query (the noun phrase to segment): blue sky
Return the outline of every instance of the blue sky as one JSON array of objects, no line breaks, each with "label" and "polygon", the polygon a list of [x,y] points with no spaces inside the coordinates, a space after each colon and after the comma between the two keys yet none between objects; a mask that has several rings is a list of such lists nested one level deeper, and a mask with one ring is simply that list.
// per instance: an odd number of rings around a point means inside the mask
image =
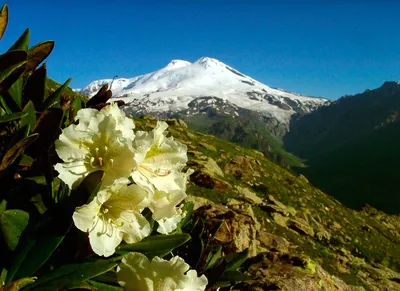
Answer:
[{"label": "blue sky", "polygon": [[0,44],[0,52],[5,51],[27,27],[31,28],[31,45],[48,38],[56,41],[56,47],[47,62],[50,76],[61,83],[72,76],[72,87],[81,88],[94,79],[111,78],[117,74],[121,77],[131,77],[156,70],[164,66],[172,59],[184,59],[192,62],[203,56],[213,57],[270,86],[298,93],[335,99],[343,95],[362,92],[367,88],[377,88],[386,80],[400,80],[400,23],[397,19],[400,8],[400,1],[344,0],[294,1],[286,0],[264,1],[248,0],[238,1],[232,0],[130,1],[76,0],[64,1],[32,1],[12,0],[8,2],[10,18],[8,29]]}]

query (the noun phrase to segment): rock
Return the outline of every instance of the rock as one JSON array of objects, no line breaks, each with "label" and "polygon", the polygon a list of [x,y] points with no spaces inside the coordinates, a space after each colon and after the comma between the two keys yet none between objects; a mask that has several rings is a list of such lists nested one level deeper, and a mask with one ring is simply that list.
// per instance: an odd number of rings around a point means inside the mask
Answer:
[{"label": "rock", "polygon": [[290,243],[284,238],[267,232],[260,232],[257,234],[257,238],[260,243],[259,246],[264,248],[268,250],[277,251],[281,253],[286,253],[288,252]]},{"label": "rock", "polygon": [[194,205],[194,210],[195,210],[201,207],[206,205],[210,205],[214,203],[213,202],[205,198],[191,195],[187,195],[186,199],[184,200],[187,202],[192,202]]},{"label": "rock", "polygon": [[308,225],[307,222],[301,219],[289,219],[289,221],[287,223],[288,228],[289,228],[301,234],[305,234],[310,236],[312,237],[314,236],[314,232],[313,228]]},{"label": "rock", "polygon": [[343,281],[327,272],[317,263],[307,256],[303,255],[284,254],[268,252],[259,255],[252,259],[254,263],[249,267],[246,273],[253,278],[252,280],[241,283],[236,290],[258,290],[317,291],[321,290],[332,291],[348,291],[363,290],[356,287],[350,286]]},{"label": "rock", "polygon": [[256,195],[257,194],[253,192],[249,189],[244,187],[236,186],[236,190],[238,191],[239,198],[244,201],[253,204],[259,204],[263,203],[263,200]]},{"label": "rock", "polygon": [[207,149],[207,150],[216,151],[218,150],[213,146],[204,142],[200,142],[199,145],[200,145]]},{"label": "rock", "polygon": [[290,216],[288,215],[294,216],[296,215],[296,211],[293,207],[287,206],[282,203],[274,198],[271,194],[267,195],[267,203],[263,204],[264,205],[260,206],[264,211],[269,212],[277,212],[282,214],[285,216]]},{"label": "rock", "polygon": [[273,213],[271,214],[275,222],[279,225],[283,227],[287,227],[287,223],[289,219],[288,217],[284,216],[283,216],[279,213]]},{"label": "rock", "polygon": [[224,244],[228,253],[233,252],[237,253],[249,248],[249,257],[254,257],[257,253],[257,248],[258,242],[256,237],[257,233],[257,223],[254,217],[250,214],[246,214],[241,211],[230,209],[224,206],[218,205],[210,205],[204,206],[196,210],[195,216],[201,216],[205,218],[205,227],[208,229],[215,229],[216,225],[220,225],[213,238],[218,242]]},{"label": "rock", "polygon": [[188,127],[186,123],[181,119],[166,119],[164,120],[168,125],[173,126],[177,128],[183,129],[187,129]]}]

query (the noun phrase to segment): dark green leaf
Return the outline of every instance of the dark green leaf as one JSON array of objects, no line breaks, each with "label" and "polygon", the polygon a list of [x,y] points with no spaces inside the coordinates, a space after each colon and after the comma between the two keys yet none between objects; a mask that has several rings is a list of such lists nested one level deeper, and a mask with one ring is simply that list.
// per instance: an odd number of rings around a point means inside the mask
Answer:
[{"label": "dark green leaf", "polygon": [[104,171],[99,171],[93,172],[88,175],[82,182],[79,187],[84,191],[88,198],[88,202],[92,201],[93,199],[97,194],[100,189],[101,185],[101,182],[104,175]]},{"label": "dark green leaf", "polygon": [[27,255],[33,246],[34,246],[35,242],[34,240],[27,239],[25,240],[24,240],[22,244],[20,243],[16,251],[16,255],[13,260],[12,264],[8,272],[6,280],[6,283],[12,281],[16,273],[25,259]]},{"label": "dark green leaf", "polygon": [[19,239],[29,222],[29,215],[27,212],[17,209],[10,210],[6,210],[0,214],[0,227],[3,237],[3,238],[10,250],[14,250],[18,245]]},{"label": "dark green leaf", "polygon": [[0,117],[0,123],[3,123],[11,121],[20,119],[26,116],[27,114],[27,112],[16,112],[18,113],[13,113],[1,116]]},{"label": "dark green leaf", "polygon": [[35,245],[31,248],[25,259],[22,263],[20,267],[15,275],[15,278],[21,278],[31,276],[45,263],[63,240],[66,235],[51,235],[51,236],[40,238],[35,241]]},{"label": "dark green leaf", "polygon": [[23,111],[23,112],[27,114],[22,118],[21,123],[21,127],[27,125],[32,129],[34,128],[36,121],[36,113],[35,108],[32,102],[33,101],[29,101],[24,108]]},{"label": "dark green leaf", "polygon": [[[45,286],[40,286],[36,288],[32,289],[33,290],[38,291],[49,291],[60,290],[64,291],[69,290],[98,290],[93,286],[85,282],[81,281],[70,281],[68,282],[64,282],[63,286],[62,284],[61,286],[59,282],[51,283]],[[27,288],[29,289],[23,289],[26,290],[31,290],[31,289]]]},{"label": "dark green leaf", "polygon": [[237,271],[227,271],[225,272],[224,272],[221,278],[220,277],[221,281],[229,281],[231,282],[244,281],[250,280],[253,279],[249,276]]},{"label": "dark green leaf", "polygon": [[44,63],[41,67],[34,71],[27,81],[24,87],[22,99],[22,105],[26,104],[30,101],[32,101],[34,105],[36,110],[39,110],[45,98],[46,89],[46,83],[47,71],[46,66]]},{"label": "dark green leaf", "polygon": [[0,172],[3,171],[15,161],[24,151],[24,150],[38,138],[38,134],[33,134],[23,139],[17,143],[10,149],[7,152],[3,158],[0,165]]},{"label": "dark green leaf", "polygon": [[29,148],[28,153],[31,157],[36,158],[40,156],[43,152],[47,152],[57,137],[58,136],[60,124],[63,117],[63,113],[62,109],[58,108],[49,108],[42,113],[36,123],[35,128],[33,132],[39,134],[39,137],[35,143]]},{"label": "dark green leaf", "polygon": [[34,70],[37,66],[49,56],[52,51],[54,47],[54,41],[46,41],[39,43],[32,47],[28,50],[28,60],[26,68],[27,73],[28,72]]},{"label": "dark green leaf", "polygon": [[103,103],[105,103],[109,100],[108,99],[112,97],[112,93],[109,89],[108,91],[108,84],[104,84],[98,92],[98,93],[91,98],[86,104],[87,107],[94,107]]},{"label": "dark green leaf", "polygon": [[36,281],[28,290],[32,289],[36,291],[36,287],[43,286],[47,286],[51,284],[55,284],[59,287],[66,286],[69,282],[74,281],[80,282],[88,280],[92,278],[100,275],[109,271],[117,266],[118,262],[112,262],[105,260],[98,260],[94,262],[83,263],[79,264],[73,264],[65,265],[45,275]]},{"label": "dark green leaf", "polygon": [[121,287],[109,285],[103,283],[95,282],[97,281],[88,280],[89,284],[90,284],[96,288],[96,290],[109,291],[122,291],[125,290]]},{"label": "dark green leaf", "polygon": [[1,40],[6,29],[8,21],[8,8],[7,4],[4,4],[1,9],[0,12],[0,40]]},{"label": "dark green leaf", "polygon": [[61,94],[68,86],[72,79],[70,78],[61,86],[50,96],[44,101],[42,108],[45,109],[53,106],[60,103],[60,98]]},{"label": "dark green leaf", "polygon": [[176,248],[182,245],[191,239],[190,235],[184,233],[180,234],[166,235],[161,235],[151,236],[144,239],[140,243],[128,244],[120,245],[117,249],[117,253],[122,254],[130,252],[138,252],[148,254],[150,257],[155,255],[160,256],[167,254]]},{"label": "dark green leaf", "polygon": [[233,271],[240,267],[246,260],[248,258],[249,250],[247,249],[237,254],[234,254],[232,260],[229,261],[227,266],[226,271]]},{"label": "dark green leaf", "polygon": [[30,37],[30,32],[29,28],[27,28],[20,37],[13,45],[9,50],[9,51],[16,50],[23,50],[27,51],[28,49]]},{"label": "dark green leaf", "polygon": [[[20,77],[23,73],[25,69],[27,60],[27,52],[20,50],[13,51],[0,55],[0,94],[6,92]],[[17,105],[20,102],[16,102]]]}]

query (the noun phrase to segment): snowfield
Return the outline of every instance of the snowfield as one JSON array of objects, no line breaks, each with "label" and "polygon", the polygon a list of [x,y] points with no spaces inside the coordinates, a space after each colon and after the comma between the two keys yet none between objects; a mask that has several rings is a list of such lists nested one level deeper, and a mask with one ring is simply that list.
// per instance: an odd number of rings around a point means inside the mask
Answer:
[{"label": "snowfield", "polygon": [[106,79],[93,81],[80,92],[92,97],[105,83],[112,84],[111,89],[116,100],[123,100],[128,106],[128,111],[132,112],[136,108],[144,113],[177,112],[188,109],[189,103],[200,97],[210,96],[219,98],[239,107],[261,113],[286,123],[294,113],[306,113],[316,109],[322,105],[327,104],[328,100],[321,98],[310,97],[288,92],[270,87],[243,74],[231,67],[213,58],[203,57],[193,63],[181,60],[173,60],[165,67],[155,72],[131,78]]}]

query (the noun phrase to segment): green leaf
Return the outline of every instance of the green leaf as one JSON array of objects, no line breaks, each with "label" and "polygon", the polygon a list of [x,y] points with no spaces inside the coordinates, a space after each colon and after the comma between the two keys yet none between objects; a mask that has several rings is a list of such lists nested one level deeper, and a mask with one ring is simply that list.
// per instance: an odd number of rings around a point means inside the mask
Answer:
[{"label": "green leaf", "polygon": [[27,51],[28,49],[30,37],[30,32],[29,28],[27,28],[20,37],[13,45],[9,50],[9,51],[16,50],[22,50]]},{"label": "green leaf", "polygon": [[4,4],[0,10],[0,40],[1,40],[6,29],[8,22],[8,8],[7,4]]},{"label": "green leaf", "polygon": [[27,114],[27,112],[16,112],[18,113],[5,114],[7,115],[0,116],[0,123],[3,123],[11,121],[20,119],[26,116]]},{"label": "green leaf", "polygon": [[194,206],[193,202],[185,202],[183,207],[182,209],[183,213],[186,213],[185,217],[179,222],[178,227],[181,229],[185,227],[186,225],[190,220],[191,219],[194,207]]},{"label": "green leaf", "polygon": [[33,101],[29,101],[24,108],[23,111],[26,115],[21,119],[21,127],[26,126],[24,125],[29,125],[30,128],[33,129],[35,125],[36,121],[36,113],[35,108],[32,102]]},{"label": "green leaf", "polygon": [[42,108],[45,109],[53,106],[60,103],[60,97],[62,92],[67,88],[70,83],[72,79],[70,78],[61,86],[50,96],[44,101]]},{"label": "green leaf", "polygon": [[23,78],[21,77],[10,86],[12,87],[9,87],[8,92],[11,97],[15,103],[20,109],[22,106],[22,100],[23,82]]},{"label": "green leaf", "polygon": [[39,43],[32,47],[28,50],[28,60],[26,68],[27,73],[28,72],[33,70],[50,55],[54,47],[54,41],[46,41]]},{"label": "green leaf", "polygon": [[215,251],[210,251],[207,258],[205,270],[212,268],[213,268],[221,257],[222,247],[221,245],[217,245],[217,246]]},{"label": "green leaf", "polygon": [[3,237],[3,238],[10,250],[15,250],[18,244],[20,237],[28,224],[29,220],[29,214],[24,211],[16,209],[6,210],[0,214],[0,227]]},{"label": "green leaf", "polygon": [[96,288],[96,290],[109,291],[123,291],[124,289],[122,287],[109,285],[108,284],[100,283],[95,281],[89,280],[88,283]]},{"label": "green leaf", "polygon": [[191,237],[187,234],[183,233],[182,234],[164,235],[157,235],[148,237],[144,239],[140,242],[132,244],[125,244],[118,247],[116,252],[120,254],[125,254],[129,252],[138,252],[143,253],[150,256],[163,256],[171,252],[171,251],[189,241]]},{"label": "green leaf", "polygon": [[12,147],[7,152],[3,158],[0,165],[0,173],[3,171],[15,161],[24,151],[24,150],[38,138],[38,134],[33,134],[29,136],[25,138],[24,138],[18,142]]},{"label": "green leaf", "polygon": [[58,287],[58,290],[63,289],[64,286],[68,286],[69,282],[82,282],[105,273],[114,268],[118,265],[118,262],[112,262],[105,260],[96,260],[98,261],[78,264],[73,264],[65,265],[59,268],[54,271],[44,275],[33,284],[29,286],[27,290],[37,290],[36,287],[53,285]]},{"label": "green leaf", "polygon": [[4,286],[5,284],[8,271],[6,268],[3,268],[0,274],[0,286]]},{"label": "green leaf", "polygon": [[239,253],[233,255],[231,260],[229,261],[227,266],[226,271],[233,271],[237,269],[245,262],[248,257],[249,251],[248,249],[245,250]]},{"label": "green leaf", "polygon": [[28,277],[26,278],[22,278],[18,280],[8,283],[4,288],[4,290],[11,291],[18,291],[31,284],[38,278],[34,277]]},{"label": "green leaf", "polygon": [[45,98],[46,89],[46,81],[47,71],[46,66],[44,63],[39,69],[35,70],[32,74],[28,79],[24,87],[22,99],[22,105],[26,104],[30,101],[32,101],[34,105],[36,110],[39,110]]},{"label": "green leaf", "polygon": [[3,199],[0,204],[0,214],[4,212],[6,210],[7,202],[5,199]]}]

